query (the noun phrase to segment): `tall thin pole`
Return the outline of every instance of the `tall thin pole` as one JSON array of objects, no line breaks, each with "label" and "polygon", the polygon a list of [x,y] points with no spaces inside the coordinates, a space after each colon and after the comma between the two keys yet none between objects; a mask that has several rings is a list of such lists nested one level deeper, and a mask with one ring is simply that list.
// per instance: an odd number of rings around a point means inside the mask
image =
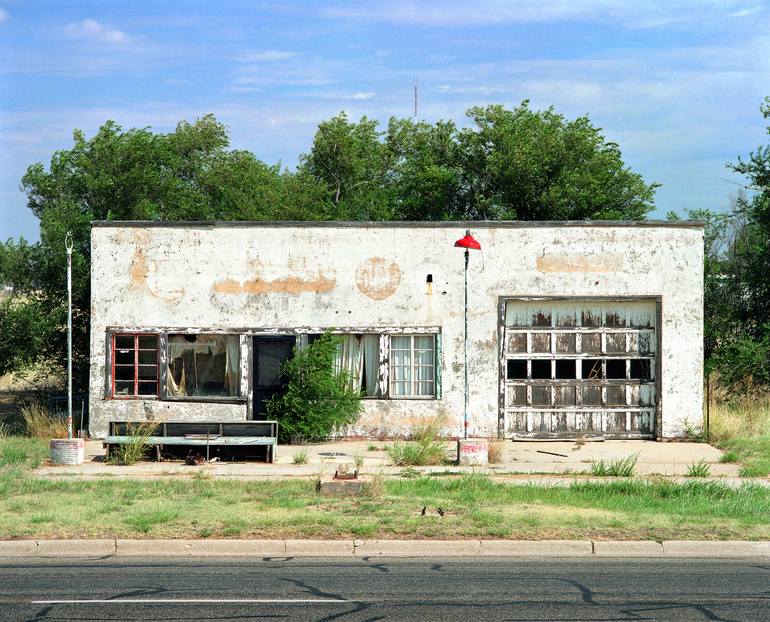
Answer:
[{"label": "tall thin pole", "polygon": [[464,282],[464,439],[468,439],[468,408],[469,396],[468,398],[469,388],[468,361],[467,349],[468,335],[468,276],[469,250],[466,248],[464,253],[465,257]]},{"label": "tall thin pole", "polygon": [[414,116],[415,120],[417,119],[418,111],[418,87],[416,84],[414,87]]},{"label": "tall thin pole", "polygon": [[68,301],[68,320],[67,324],[68,330],[68,408],[67,427],[68,439],[73,439],[73,423],[72,400],[72,252],[73,246],[71,233],[67,232],[65,239],[65,244],[67,255],[67,279]]}]

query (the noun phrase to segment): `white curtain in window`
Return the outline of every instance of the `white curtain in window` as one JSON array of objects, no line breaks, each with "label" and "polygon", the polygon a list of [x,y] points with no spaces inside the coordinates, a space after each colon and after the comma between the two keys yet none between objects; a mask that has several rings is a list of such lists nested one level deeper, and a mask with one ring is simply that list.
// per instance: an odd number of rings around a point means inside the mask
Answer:
[{"label": "white curtain in window", "polygon": [[407,336],[391,336],[391,349],[390,353],[391,361],[391,395],[396,396],[405,396],[410,394],[411,384],[411,337]]},{"label": "white curtain in window", "polygon": [[343,371],[349,372],[349,385],[351,389],[360,388],[362,384],[363,362],[361,347],[361,339],[360,335],[344,335],[341,342],[337,348],[337,358],[335,364],[335,370],[337,374]]},{"label": "white curtain in window", "polygon": [[364,383],[366,396],[371,397],[380,397],[380,391],[378,379],[379,375],[379,364],[380,360],[379,353],[379,335],[366,334],[362,338],[362,345],[364,365]]},{"label": "white curtain in window", "polygon": [[434,391],[435,357],[434,356],[434,336],[414,336],[414,371],[415,375],[414,392],[415,395],[426,396],[432,395]]},{"label": "white curtain in window", "polygon": [[239,378],[240,340],[238,336],[226,336],[226,343],[225,385],[228,390],[230,395],[237,395],[239,392]]}]

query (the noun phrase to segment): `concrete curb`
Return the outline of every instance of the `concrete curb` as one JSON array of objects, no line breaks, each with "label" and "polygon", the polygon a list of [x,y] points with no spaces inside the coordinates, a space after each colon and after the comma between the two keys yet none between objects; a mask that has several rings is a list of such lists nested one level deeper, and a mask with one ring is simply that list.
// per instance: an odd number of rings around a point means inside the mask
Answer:
[{"label": "concrete curb", "polygon": [[524,558],[539,557],[562,558],[566,557],[713,558],[770,558],[770,541],[619,541],[551,540],[534,541],[512,540],[228,540],[197,539],[162,540],[93,539],[89,540],[22,540],[0,541],[0,558],[42,557],[47,558],[94,558],[110,556],[135,557],[319,557],[437,557],[501,557]]},{"label": "concrete curb", "polygon": [[770,557],[770,541],[663,541],[662,545],[665,556],[670,557]]}]

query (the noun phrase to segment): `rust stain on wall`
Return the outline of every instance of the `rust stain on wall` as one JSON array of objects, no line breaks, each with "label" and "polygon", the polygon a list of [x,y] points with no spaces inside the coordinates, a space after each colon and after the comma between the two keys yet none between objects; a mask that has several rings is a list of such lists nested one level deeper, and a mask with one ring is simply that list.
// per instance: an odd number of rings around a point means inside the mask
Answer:
[{"label": "rust stain on wall", "polygon": [[401,270],[397,264],[378,257],[372,257],[358,265],[356,272],[356,286],[365,295],[375,300],[383,300],[392,295],[398,288],[401,278]]},{"label": "rust stain on wall", "polygon": [[307,292],[314,293],[321,293],[333,290],[336,285],[336,279],[324,275],[319,272],[315,277],[307,279],[293,276],[271,280],[262,279],[258,274],[252,279],[242,282],[232,279],[225,279],[214,283],[213,290],[218,293],[231,294],[252,294],[285,293],[294,295]]},{"label": "rust stain on wall", "polygon": [[536,269],[541,272],[554,273],[577,272],[584,272],[603,273],[620,271],[624,269],[624,257],[620,255],[596,255],[544,255],[536,257]]}]

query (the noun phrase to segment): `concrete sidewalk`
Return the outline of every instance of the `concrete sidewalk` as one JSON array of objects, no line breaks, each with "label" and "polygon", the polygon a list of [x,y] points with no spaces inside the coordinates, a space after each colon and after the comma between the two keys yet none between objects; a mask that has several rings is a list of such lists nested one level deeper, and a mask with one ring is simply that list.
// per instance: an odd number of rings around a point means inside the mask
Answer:
[{"label": "concrete sidewalk", "polygon": [[[572,442],[531,442],[506,440],[502,442],[502,450],[498,463],[484,467],[462,467],[450,466],[418,467],[423,473],[476,471],[507,478],[528,475],[540,479],[572,480],[574,476],[590,474],[591,463],[596,460],[611,460],[637,456],[636,475],[686,476],[689,465],[703,461],[710,466],[712,477],[730,481],[738,479],[740,465],[720,463],[721,451],[707,444],[689,443],[658,443],[650,441],[608,441],[579,444]],[[182,461],[143,462],[130,466],[115,466],[104,462],[104,449],[99,441],[86,442],[86,462],[79,466],[44,466],[36,470],[37,475],[47,477],[78,475],[86,477],[122,477],[139,478],[177,476],[191,476],[202,471],[213,478],[305,478],[332,473],[341,463],[352,467],[356,461],[362,462],[362,473],[399,474],[405,469],[393,466],[384,448],[389,442],[344,440],[334,442],[296,446],[282,445],[278,447],[276,463],[272,464],[253,462],[215,462],[196,467],[186,466]],[[293,464],[294,456],[305,451],[308,458],[306,464]],[[454,451],[454,444],[448,441],[447,449],[450,456]]]},{"label": "concrete sidewalk", "polygon": [[548,557],[552,558],[591,557],[702,558],[770,558],[770,541],[616,541],[560,540],[527,541],[511,540],[215,540],[151,540],[99,539],[95,540],[32,540],[0,541],[0,558],[51,557],[99,558],[111,556],[134,557],[156,556],[213,557],[413,557]]}]

